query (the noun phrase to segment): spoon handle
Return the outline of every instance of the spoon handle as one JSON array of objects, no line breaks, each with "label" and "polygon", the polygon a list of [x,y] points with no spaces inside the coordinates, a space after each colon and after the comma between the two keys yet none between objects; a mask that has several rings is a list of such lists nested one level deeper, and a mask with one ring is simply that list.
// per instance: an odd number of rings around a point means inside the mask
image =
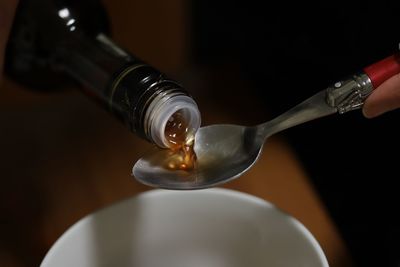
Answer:
[{"label": "spoon handle", "polygon": [[390,56],[365,68],[363,70],[369,77],[374,88],[376,88],[380,85],[385,81],[398,73],[400,73],[400,53],[396,53],[396,54]]},{"label": "spoon handle", "polygon": [[291,109],[272,120],[258,126],[259,130],[259,136],[267,137],[273,134],[286,129],[312,120],[338,112],[342,114],[349,111],[361,108],[365,101],[372,91],[385,81],[396,74],[400,73],[400,54],[397,53],[384,59],[365,68],[358,74],[354,75],[347,79],[337,82],[325,90],[318,93]]},{"label": "spoon handle", "polygon": [[332,114],[337,112],[337,108],[330,106],[327,102],[327,90],[323,90],[304,101],[291,109],[280,115],[272,120],[262,124],[257,127],[259,127],[261,136],[267,137],[273,134],[294,126],[316,119],[322,117]]}]

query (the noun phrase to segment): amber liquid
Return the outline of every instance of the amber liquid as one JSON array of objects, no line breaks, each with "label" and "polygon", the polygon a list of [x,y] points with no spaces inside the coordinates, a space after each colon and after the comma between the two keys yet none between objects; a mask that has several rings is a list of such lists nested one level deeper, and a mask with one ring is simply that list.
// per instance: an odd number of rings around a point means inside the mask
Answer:
[{"label": "amber liquid", "polygon": [[193,130],[189,128],[189,127],[181,111],[177,111],[177,112],[173,114],[167,123],[165,130],[165,136],[170,145],[170,153],[166,168],[173,170],[179,170],[190,171],[195,168],[196,160],[197,158],[194,149],[194,142],[195,140]]}]

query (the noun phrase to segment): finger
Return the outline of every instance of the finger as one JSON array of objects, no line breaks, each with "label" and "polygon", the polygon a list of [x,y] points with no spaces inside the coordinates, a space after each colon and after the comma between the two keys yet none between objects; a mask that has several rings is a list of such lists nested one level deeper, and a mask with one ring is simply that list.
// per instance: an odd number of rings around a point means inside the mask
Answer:
[{"label": "finger", "polygon": [[380,115],[384,113],[395,109],[400,107],[400,74],[396,74],[396,75],[387,80],[372,92],[372,93],[366,100],[363,108],[363,112],[364,116],[368,118],[372,118]]}]

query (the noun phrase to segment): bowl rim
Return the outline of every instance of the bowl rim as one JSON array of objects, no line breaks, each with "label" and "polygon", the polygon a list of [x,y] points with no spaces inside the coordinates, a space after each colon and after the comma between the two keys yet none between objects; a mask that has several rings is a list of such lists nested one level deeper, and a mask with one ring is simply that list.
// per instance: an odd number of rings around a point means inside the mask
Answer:
[{"label": "bowl rim", "polygon": [[271,202],[257,196],[244,192],[238,190],[218,187],[211,188],[191,191],[187,191],[163,189],[150,189],[114,202],[84,216],[67,228],[53,244],[45,255],[39,267],[48,267],[48,263],[59,248],[66,242],[67,242],[72,233],[82,227],[88,221],[98,214],[103,213],[117,205],[123,205],[123,203],[146,198],[162,197],[163,195],[182,194],[216,194],[240,199],[249,203],[257,205],[265,208],[274,209],[282,216],[283,216],[290,220],[295,228],[305,237],[317,254],[322,265],[322,267],[329,267],[329,265],[325,253],[317,240],[307,227],[304,225],[296,218],[292,215],[284,211]]}]

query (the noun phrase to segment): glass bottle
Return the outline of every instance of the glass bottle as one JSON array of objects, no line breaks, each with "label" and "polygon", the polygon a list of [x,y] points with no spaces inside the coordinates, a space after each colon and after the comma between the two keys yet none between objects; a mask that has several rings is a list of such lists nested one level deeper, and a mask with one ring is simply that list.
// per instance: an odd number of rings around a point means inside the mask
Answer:
[{"label": "glass bottle", "polygon": [[116,44],[109,38],[108,19],[105,10],[101,3],[96,0],[22,0],[19,4],[7,48],[5,64],[5,71],[13,79],[29,87],[44,90],[53,90],[61,85],[73,81],[78,82],[86,94],[96,100],[123,122],[135,134],[161,147],[172,147],[165,132],[167,125],[178,111],[186,126],[186,135],[192,138],[200,125],[200,114],[197,104],[184,88],[161,72],[126,51]]}]

